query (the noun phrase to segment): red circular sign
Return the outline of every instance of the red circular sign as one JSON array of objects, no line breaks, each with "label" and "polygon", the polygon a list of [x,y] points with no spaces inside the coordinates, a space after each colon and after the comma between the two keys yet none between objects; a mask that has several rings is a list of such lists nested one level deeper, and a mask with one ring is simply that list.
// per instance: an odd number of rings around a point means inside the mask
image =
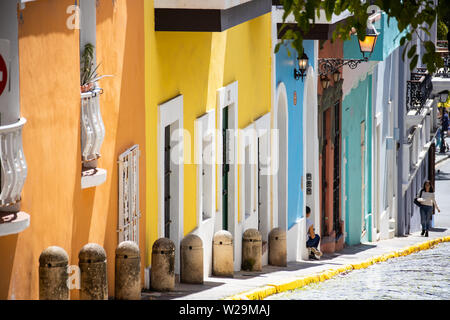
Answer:
[{"label": "red circular sign", "polygon": [[7,68],[6,63],[2,56],[0,54],[0,95],[2,95],[7,83],[8,76],[7,72]]}]

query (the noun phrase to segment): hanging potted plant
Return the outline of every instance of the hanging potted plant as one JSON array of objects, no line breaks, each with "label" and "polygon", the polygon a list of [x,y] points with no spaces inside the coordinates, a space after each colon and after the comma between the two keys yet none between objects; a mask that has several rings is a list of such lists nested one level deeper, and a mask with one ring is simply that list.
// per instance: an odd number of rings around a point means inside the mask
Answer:
[{"label": "hanging potted plant", "polygon": [[94,67],[94,47],[91,43],[87,43],[84,48],[83,53],[81,57],[81,93],[92,91],[95,87],[95,83],[99,80],[104,77],[110,76],[112,75],[105,75],[99,76],[97,73],[98,67],[99,69],[100,63]]}]

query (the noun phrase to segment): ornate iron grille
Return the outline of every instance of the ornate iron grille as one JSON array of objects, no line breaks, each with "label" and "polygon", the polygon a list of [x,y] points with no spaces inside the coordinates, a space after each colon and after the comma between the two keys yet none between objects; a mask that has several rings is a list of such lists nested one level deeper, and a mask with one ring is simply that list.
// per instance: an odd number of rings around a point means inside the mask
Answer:
[{"label": "ornate iron grille", "polygon": [[433,88],[431,75],[424,71],[423,67],[418,69],[419,72],[411,73],[411,80],[407,82],[407,93],[406,102],[407,111],[413,110],[417,110],[417,112],[420,112],[431,93]]}]

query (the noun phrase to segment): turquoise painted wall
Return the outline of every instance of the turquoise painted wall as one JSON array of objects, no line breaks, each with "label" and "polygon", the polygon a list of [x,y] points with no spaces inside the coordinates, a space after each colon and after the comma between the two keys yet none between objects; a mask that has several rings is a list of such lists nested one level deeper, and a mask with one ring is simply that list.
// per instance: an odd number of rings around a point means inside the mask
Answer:
[{"label": "turquoise painted wall", "polygon": [[[347,161],[345,169],[345,193],[347,200],[345,207],[345,227],[347,234],[345,240],[347,244],[352,245],[358,244],[363,241],[367,241],[371,238],[372,220],[370,215],[370,211],[372,200],[371,195],[372,173],[372,143],[370,133],[372,130],[371,104],[372,98],[372,76],[368,75],[366,79],[360,82],[357,87],[350,92],[343,100],[342,117],[342,138],[346,145],[345,154],[342,155]],[[361,152],[361,123],[365,121],[365,151],[364,155],[365,169],[365,197],[364,208],[365,206],[364,218],[366,225],[366,232],[364,238],[361,237],[362,231],[362,179]],[[344,158],[342,162],[344,165]]]},{"label": "turquoise painted wall", "polygon": [[[288,228],[291,228],[304,214],[304,202],[303,191],[301,187],[302,176],[304,175],[303,169],[304,165],[303,126],[303,102],[304,81],[294,79],[294,67],[298,68],[296,51],[291,46],[288,41],[288,47],[282,45],[279,51],[276,55],[276,84],[283,82],[286,87],[288,99],[288,207]],[[314,60],[314,41],[306,40],[303,44],[306,53],[311,64]],[[297,96],[297,102],[294,106],[294,91]],[[288,54],[288,48],[291,55]],[[307,179],[303,178],[304,182]]]},{"label": "turquoise painted wall", "polygon": [[[380,20],[373,23],[379,34],[373,53],[368,60],[372,61],[384,61],[396,48],[400,46],[400,39],[405,32],[400,33],[398,29],[398,24],[396,19],[391,18],[388,23],[388,16],[382,12]],[[361,59],[362,57],[357,36],[353,35],[351,40],[344,42],[344,59]]]}]

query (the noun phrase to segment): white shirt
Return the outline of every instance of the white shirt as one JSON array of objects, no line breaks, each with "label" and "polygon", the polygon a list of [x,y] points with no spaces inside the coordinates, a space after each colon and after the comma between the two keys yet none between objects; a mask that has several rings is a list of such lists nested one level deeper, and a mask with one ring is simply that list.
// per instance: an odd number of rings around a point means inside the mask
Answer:
[{"label": "white shirt", "polygon": [[420,202],[424,205],[431,206],[433,206],[434,195],[435,194],[431,192],[427,192],[423,191],[421,197],[422,201]]}]

